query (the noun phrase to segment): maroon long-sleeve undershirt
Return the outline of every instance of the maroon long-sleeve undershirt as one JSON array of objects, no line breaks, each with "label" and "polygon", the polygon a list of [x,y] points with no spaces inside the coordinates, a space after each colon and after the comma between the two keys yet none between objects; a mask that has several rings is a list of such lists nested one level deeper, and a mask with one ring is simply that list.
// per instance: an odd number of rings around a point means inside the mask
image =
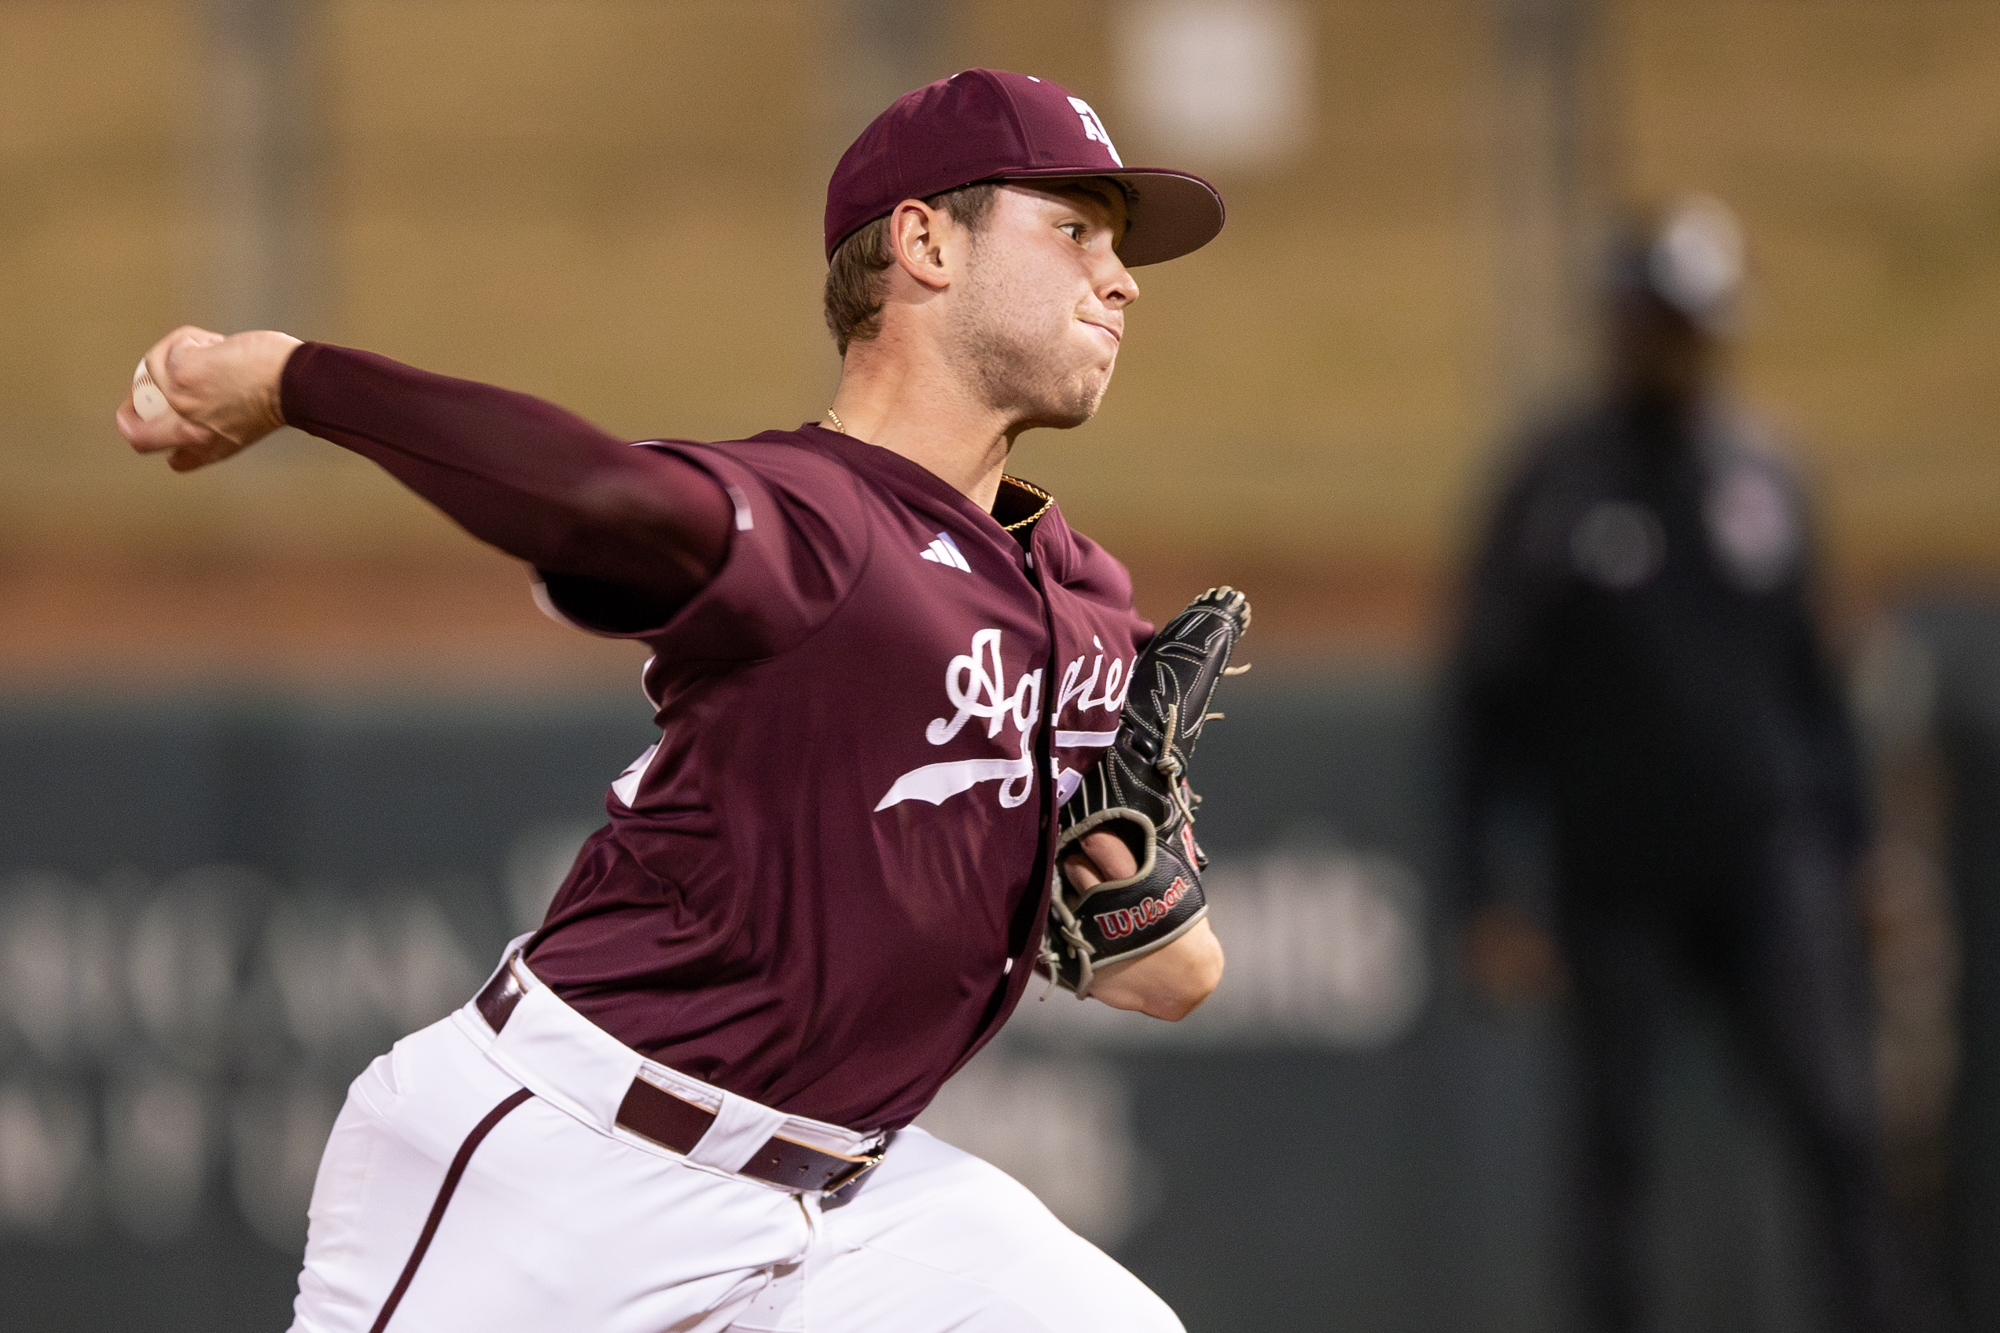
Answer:
[{"label": "maroon long-sleeve undershirt", "polygon": [[695,593],[719,568],[726,553],[735,510],[721,484],[693,464],[657,450],[632,447],[569,412],[532,396],[421,371],[372,353],[307,342],[292,352],[281,377],[281,407],[287,423],[370,458],[481,540],[530,562],[545,573],[601,582],[617,590],[633,615],[663,618]]}]

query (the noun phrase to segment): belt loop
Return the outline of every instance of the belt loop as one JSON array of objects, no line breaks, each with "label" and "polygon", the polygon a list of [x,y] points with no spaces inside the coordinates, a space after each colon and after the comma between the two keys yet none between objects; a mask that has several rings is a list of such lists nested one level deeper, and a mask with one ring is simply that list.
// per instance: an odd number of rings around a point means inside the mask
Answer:
[{"label": "belt loop", "polygon": [[686,1153],[687,1161],[736,1173],[772,1138],[789,1118],[784,1113],[723,1090],[720,1107],[714,1121],[700,1140]]}]

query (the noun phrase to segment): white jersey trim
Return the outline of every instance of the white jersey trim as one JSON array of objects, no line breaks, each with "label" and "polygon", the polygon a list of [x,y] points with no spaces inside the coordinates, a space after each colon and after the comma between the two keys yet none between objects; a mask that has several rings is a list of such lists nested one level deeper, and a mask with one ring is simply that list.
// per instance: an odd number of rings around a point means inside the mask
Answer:
[{"label": "white jersey trim", "polygon": [[611,790],[628,809],[632,808],[642,782],[649,766],[661,744],[656,741],[631,763],[611,785]]},{"label": "white jersey trim", "polygon": [[936,806],[984,781],[1003,780],[1014,781],[1033,773],[1033,755],[1025,755],[1016,759],[976,759],[935,763],[918,768],[899,777],[875,808],[876,813],[907,800],[924,800]]},{"label": "white jersey trim", "polygon": [[566,615],[554,601],[544,581],[537,579],[531,585],[531,596],[538,609],[551,620],[567,628],[578,630],[588,633],[592,632],[589,627],[580,624]]}]

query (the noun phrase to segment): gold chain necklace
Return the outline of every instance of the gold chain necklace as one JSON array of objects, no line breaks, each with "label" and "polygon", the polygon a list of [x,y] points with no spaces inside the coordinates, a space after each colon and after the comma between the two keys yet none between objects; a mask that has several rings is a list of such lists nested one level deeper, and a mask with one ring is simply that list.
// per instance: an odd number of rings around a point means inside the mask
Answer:
[{"label": "gold chain necklace", "polygon": [[830,406],[826,411],[826,415],[832,422],[835,430],[839,433],[846,434],[844,424],[838,414]]},{"label": "gold chain necklace", "polygon": [[1032,513],[1026,517],[1013,523],[1003,525],[1003,530],[1011,533],[1030,526],[1046,514],[1055,504],[1052,496],[1038,487],[1019,478],[1003,475],[1003,481],[1028,492],[1042,501],[1041,505]]}]

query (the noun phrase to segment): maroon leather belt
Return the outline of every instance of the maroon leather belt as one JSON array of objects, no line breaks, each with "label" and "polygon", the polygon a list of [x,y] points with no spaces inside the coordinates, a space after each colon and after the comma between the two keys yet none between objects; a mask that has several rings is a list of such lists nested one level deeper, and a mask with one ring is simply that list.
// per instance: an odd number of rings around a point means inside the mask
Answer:
[{"label": "maroon leather belt", "polygon": [[[780,1135],[773,1135],[736,1172],[796,1192],[834,1192],[845,1188],[879,1163],[882,1153],[851,1156],[828,1152]],[[678,1154],[690,1153],[717,1118],[714,1112],[636,1077],[622,1100],[616,1123]],[[525,992],[509,959],[474,999],[477,1009],[496,1034],[503,1029]]]}]

